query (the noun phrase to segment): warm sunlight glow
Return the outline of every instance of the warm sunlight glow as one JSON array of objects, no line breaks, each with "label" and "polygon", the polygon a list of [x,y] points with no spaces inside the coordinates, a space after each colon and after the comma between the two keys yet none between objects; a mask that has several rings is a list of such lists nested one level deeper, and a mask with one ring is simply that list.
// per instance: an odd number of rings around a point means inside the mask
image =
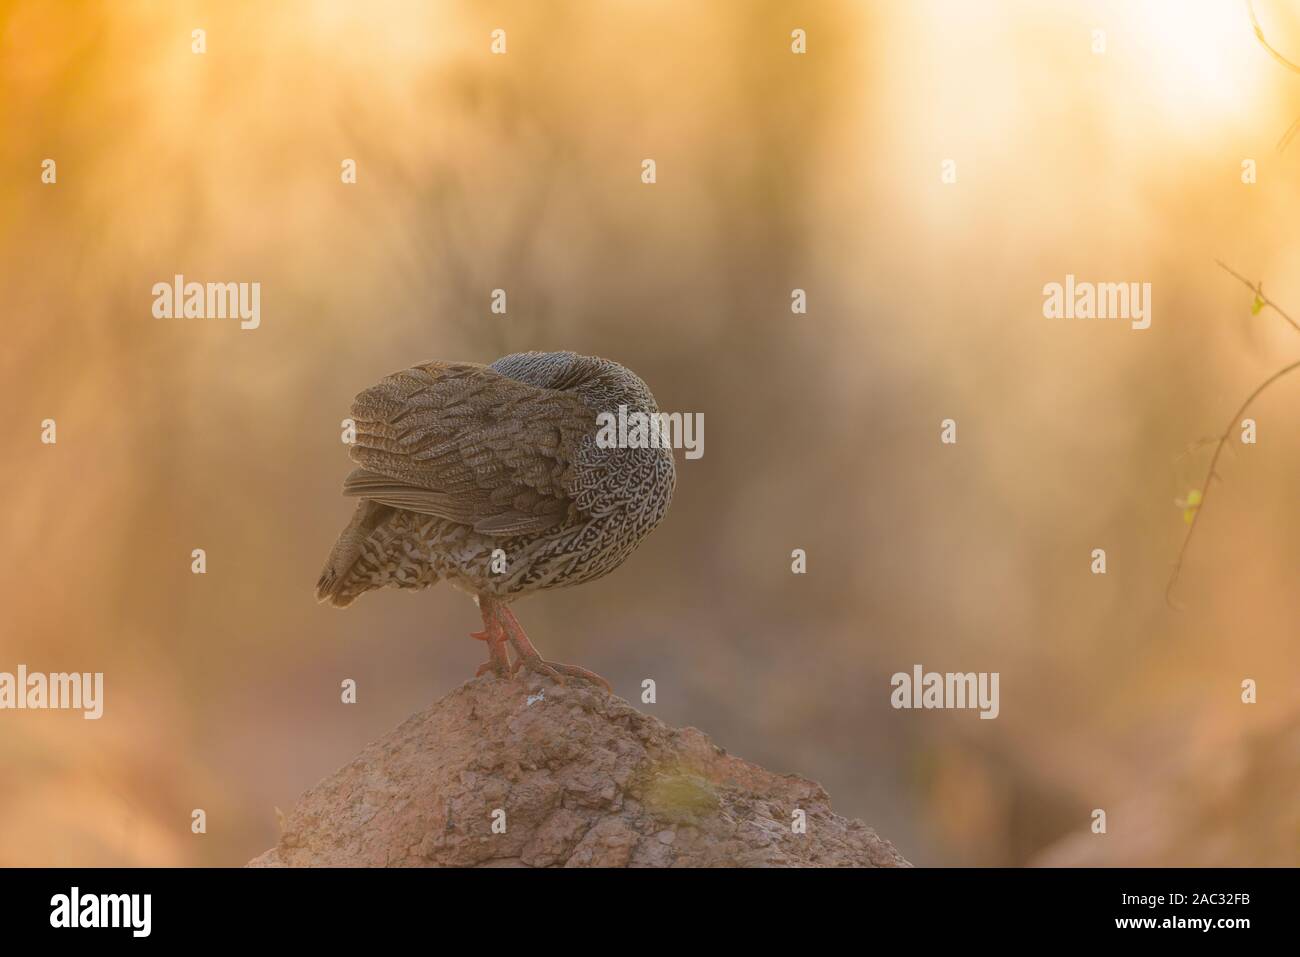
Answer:
[{"label": "warm sunlight glow", "polygon": [[1232,0],[1140,0],[1122,5],[1113,12],[1116,35],[1112,37],[1115,55],[1137,59],[1136,68],[1145,70],[1154,90],[1168,107],[1190,117],[1208,108],[1221,111],[1246,109],[1258,88],[1255,70],[1268,58],[1253,36],[1245,4]]}]

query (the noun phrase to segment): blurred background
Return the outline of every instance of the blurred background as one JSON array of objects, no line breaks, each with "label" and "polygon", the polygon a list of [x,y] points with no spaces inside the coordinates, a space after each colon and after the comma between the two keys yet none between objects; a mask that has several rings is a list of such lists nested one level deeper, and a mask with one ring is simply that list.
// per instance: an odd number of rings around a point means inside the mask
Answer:
[{"label": "blurred background", "polygon": [[[1243,2],[783,2],[41,3],[0,6],[0,294],[4,301],[0,671],[104,671],[106,713],[0,712],[0,865],[238,865],[275,843],[280,809],[388,729],[467,680],[483,657],[474,605],[454,589],[372,592],[344,612],[316,605],[312,586],[353,505],[338,494],[350,464],[339,432],[353,395],[385,374],[434,357],[488,362],[513,350],[567,349],[619,359],[647,380],[663,409],[705,413],[705,457],[683,459],[669,519],[614,576],[521,603],[518,613],[544,654],[597,670],[633,701],[644,677],[658,681],[657,717],[702,728],[733,754],[823,783],[840,813],[867,820],[918,865],[1300,863],[1300,508],[1300,373],[1271,387],[1253,408],[1260,442],[1225,452],[1171,609],[1163,592],[1186,526],[1176,500],[1204,478],[1214,437],[1253,387],[1300,354],[1300,335],[1214,264],[1218,256],[1300,315],[1300,146],[1284,139],[1300,112],[1300,78],[1260,46]],[[1065,278],[1153,283],[1153,325],[1044,320],[1041,288]],[[153,319],[151,286],[179,273],[194,281],[260,281],[262,325]],[[1001,715],[891,709],[889,678],[910,668],[1001,673]],[[1269,42],[1300,62],[1300,3],[1256,2]],[[1089,834],[1093,807],[1109,811],[1109,835]],[[941,419],[958,420],[958,445],[939,444]],[[1107,549],[1109,574],[1090,574],[1092,548]],[[190,809],[207,810],[208,834],[190,834]],[[808,315],[790,314],[793,288],[808,290]],[[57,419],[58,445],[39,443],[43,418]],[[1259,704],[1240,703],[1242,679],[1258,681]],[[342,679],[358,681],[358,704],[340,704]],[[790,574],[793,548],[808,551],[808,574]],[[207,549],[207,575],[190,574],[193,548]],[[508,315],[489,312],[496,287],[508,290]],[[495,28],[507,30],[507,55],[488,52]],[[40,183],[43,159],[57,160],[57,185]],[[656,159],[658,183],[641,184],[642,159]],[[357,184],[339,182],[344,158],[357,160]],[[791,54],[793,29],[807,31],[808,54]]]}]

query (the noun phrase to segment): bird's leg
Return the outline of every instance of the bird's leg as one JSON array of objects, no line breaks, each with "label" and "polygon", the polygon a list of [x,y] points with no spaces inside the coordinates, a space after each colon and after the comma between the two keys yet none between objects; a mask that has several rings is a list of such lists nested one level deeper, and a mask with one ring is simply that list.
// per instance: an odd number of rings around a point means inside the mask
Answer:
[{"label": "bird's leg", "polygon": [[547,675],[563,682],[563,676],[578,677],[601,685],[612,694],[612,687],[606,679],[586,669],[577,666],[544,660],[530,641],[517,619],[507,605],[500,603],[493,603],[509,640],[516,653],[517,657],[511,672],[524,668]]},{"label": "bird's leg", "polygon": [[501,624],[493,612],[493,603],[488,599],[481,599],[479,603],[484,627],[483,632],[471,632],[471,637],[487,642],[490,659],[477,669],[476,677],[490,671],[506,679],[513,674],[508,654],[506,650],[507,637]]}]

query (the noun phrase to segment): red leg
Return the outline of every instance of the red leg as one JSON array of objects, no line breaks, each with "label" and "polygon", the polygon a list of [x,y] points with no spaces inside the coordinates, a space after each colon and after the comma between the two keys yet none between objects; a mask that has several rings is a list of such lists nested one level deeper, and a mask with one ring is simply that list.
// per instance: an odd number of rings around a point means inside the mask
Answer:
[{"label": "red leg", "polygon": [[521,625],[507,605],[499,602],[492,602],[507,637],[516,653],[517,658],[512,668],[512,672],[523,668],[547,675],[563,682],[563,676],[578,677],[601,685],[612,694],[612,687],[606,679],[586,669],[577,666],[544,660],[529,640]]},{"label": "red leg", "polygon": [[471,637],[487,642],[489,654],[489,660],[477,669],[476,677],[488,672],[493,672],[502,677],[510,677],[513,673],[506,648],[507,636],[492,610],[493,603],[484,598],[479,604],[484,627],[484,631],[471,633]]}]

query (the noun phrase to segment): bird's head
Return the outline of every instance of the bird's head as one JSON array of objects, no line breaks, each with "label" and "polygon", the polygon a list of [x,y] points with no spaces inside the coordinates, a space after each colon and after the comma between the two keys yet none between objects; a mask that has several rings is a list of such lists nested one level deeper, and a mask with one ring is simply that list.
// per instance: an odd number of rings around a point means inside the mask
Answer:
[{"label": "bird's head", "polygon": [[616,410],[620,404],[630,409],[650,413],[659,411],[653,396],[643,381],[628,369],[612,360],[566,352],[532,352],[511,354],[499,359],[489,367],[495,371],[512,379],[539,387],[571,392],[580,396],[589,407],[596,411]]}]

